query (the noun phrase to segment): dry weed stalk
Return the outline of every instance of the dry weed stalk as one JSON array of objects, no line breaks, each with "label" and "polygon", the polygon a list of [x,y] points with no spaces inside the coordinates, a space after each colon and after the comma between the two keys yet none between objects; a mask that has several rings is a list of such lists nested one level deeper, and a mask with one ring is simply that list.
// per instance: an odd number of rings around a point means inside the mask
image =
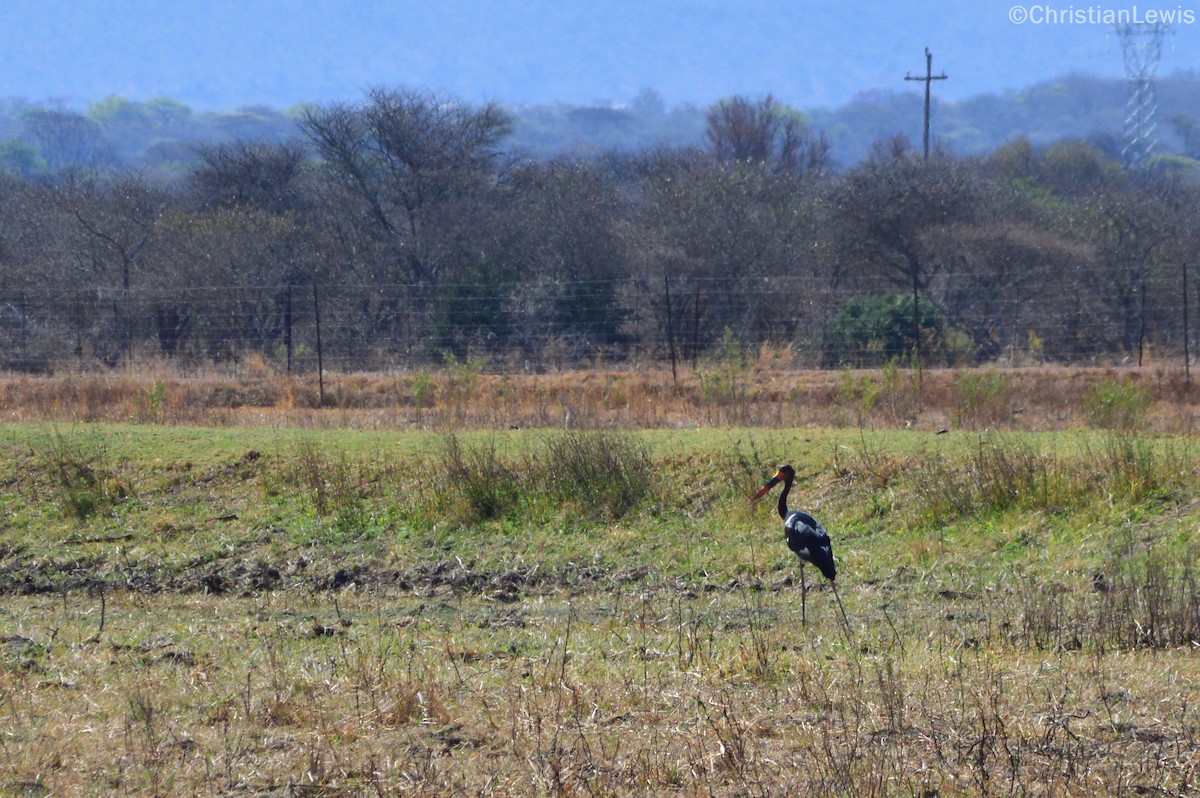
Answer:
[{"label": "dry weed stalk", "polygon": [[[1038,430],[1084,425],[1084,397],[1106,382],[1126,381],[1143,389],[1152,404],[1146,415],[1147,424],[1159,431],[1187,431],[1193,428],[1200,392],[1173,372],[1156,369],[1069,368],[959,369],[924,370],[919,390],[906,371],[892,367],[873,372],[843,372],[772,369],[743,359],[726,359],[673,381],[669,370],[650,369],[576,371],[547,374],[488,374],[475,361],[449,364],[441,370],[394,375],[326,375],[326,408],[321,407],[313,379],[251,370],[233,378],[212,373],[177,375],[165,369],[141,374],[91,374],[54,377],[0,377],[0,413],[10,420],[98,421],[212,425],[260,423],[301,427],[340,424],[362,427],[453,429],[527,427],[663,427],[705,425],[907,427],[932,430],[953,426]],[[856,385],[871,386],[873,400],[847,413],[844,393],[848,375]]]}]

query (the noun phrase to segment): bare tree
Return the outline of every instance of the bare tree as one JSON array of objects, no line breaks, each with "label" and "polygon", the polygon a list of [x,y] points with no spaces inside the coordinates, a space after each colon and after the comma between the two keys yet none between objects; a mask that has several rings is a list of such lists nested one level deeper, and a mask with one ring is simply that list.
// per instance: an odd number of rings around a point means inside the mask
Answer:
[{"label": "bare tree", "polygon": [[948,258],[934,245],[930,233],[950,225],[970,223],[984,216],[987,202],[978,176],[969,164],[940,156],[926,161],[892,145],[888,155],[873,157],[845,175],[836,187],[831,200],[840,252],[862,267],[864,276],[880,275],[911,292],[913,312],[913,343],[920,356],[919,296],[928,289]]},{"label": "bare tree", "polygon": [[65,179],[52,188],[50,196],[57,209],[68,221],[64,229],[67,240],[64,246],[76,273],[69,278],[94,288],[101,321],[94,343],[100,357],[112,365],[128,354],[135,338],[147,326],[147,320],[135,312],[129,292],[160,263],[155,248],[159,240],[159,223],[172,198],[167,192],[134,174],[122,174],[109,182],[68,172]]},{"label": "bare tree", "polygon": [[768,95],[758,100],[737,96],[720,101],[711,107],[706,116],[706,137],[716,158],[721,161],[763,165],[784,172],[821,172],[828,169],[830,145],[824,133],[812,133],[799,112],[779,105]]},{"label": "bare tree", "polygon": [[[1152,327],[1160,324],[1164,304],[1163,285],[1167,279],[1166,269],[1176,229],[1186,229],[1186,222],[1179,224],[1193,212],[1174,218],[1170,206],[1162,199],[1160,186],[1130,186],[1122,191],[1113,186],[1095,192],[1081,204],[1082,219],[1088,239],[1093,243],[1098,254],[1094,284],[1116,337],[1115,343],[1122,351],[1136,354],[1139,365],[1143,363],[1147,338]],[[1097,335],[1098,341],[1108,337]]]},{"label": "bare tree", "polygon": [[661,152],[646,160],[640,187],[639,217],[644,227],[641,248],[657,265],[642,269],[649,290],[671,296],[671,306],[663,305],[658,316],[665,323],[669,315],[672,329],[684,344],[684,356],[692,359],[721,339],[727,329],[740,341],[789,338],[795,331],[797,322],[808,310],[812,294],[795,293],[770,280],[786,279],[783,285],[812,273],[815,232],[813,205],[817,184],[801,176],[719,162],[699,151]]},{"label": "bare tree", "polygon": [[270,143],[241,141],[236,143],[200,146],[196,151],[201,163],[190,173],[190,182],[202,205],[212,207],[252,207],[275,212],[288,211],[302,203],[303,190],[300,182],[308,155],[302,145],[297,142]]},{"label": "bare tree", "polygon": [[508,311],[513,315],[513,333],[520,342],[523,353],[536,361],[552,348],[545,345],[553,342],[557,351],[572,359],[611,354],[627,341],[622,327],[629,314],[621,302],[622,281],[628,276],[630,242],[626,233],[631,206],[621,191],[618,175],[621,163],[581,163],[567,160],[522,164],[508,173],[494,250],[501,273],[518,284],[508,286]]},{"label": "bare tree", "polygon": [[37,108],[24,113],[25,134],[36,142],[50,171],[57,172],[69,166],[97,167],[103,135],[100,126],[85,116],[75,112]]},{"label": "bare tree", "polygon": [[129,291],[133,286],[135,277],[145,266],[149,258],[148,248],[155,239],[158,221],[169,202],[168,194],[135,174],[123,174],[110,181],[104,181],[70,172],[55,188],[53,194],[56,203],[73,220],[76,261],[82,272],[98,279],[101,284]]},{"label": "bare tree", "polygon": [[[1046,352],[1062,352],[1079,345],[1081,337],[1086,339],[1096,308],[1090,297],[1089,276],[1094,265],[1094,248],[1057,231],[1050,226],[998,213],[995,217],[933,230],[929,245],[942,253],[943,265],[934,293],[938,305],[945,308],[947,319],[953,327],[970,333],[976,358],[987,362],[1017,349],[1037,357]],[[1063,303],[1063,296],[1076,297],[1076,301]]]},{"label": "bare tree", "polygon": [[493,103],[476,109],[453,100],[418,91],[373,89],[362,106],[335,104],[307,111],[300,125],[329,167],[367,210],[361,218],[373,235],[385,242],[414,284],[435,282],[439,265],[435,256],[435,242],[428,236],[431,215],[445,205],[482,186],[494,173],[497,145],[510,131],[509,117]]}]

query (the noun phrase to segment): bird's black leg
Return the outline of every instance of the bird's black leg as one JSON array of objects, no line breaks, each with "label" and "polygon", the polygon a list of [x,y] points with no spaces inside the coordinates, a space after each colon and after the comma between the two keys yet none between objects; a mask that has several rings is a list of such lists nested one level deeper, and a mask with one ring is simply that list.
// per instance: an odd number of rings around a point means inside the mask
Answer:
[{"label": "bird's black leg", "polygon": [[848,643],[853,647],[854,643],[852,631],[846,613],[836,586],[836,582],[829,582],[835,597],[841,614]]},{"label": "bird's black leg", "polygon": [[800,576],[802,595],[802,625],[806,626],[807,622],[806,617],[806,591],[805,568],[803,561],[802,560],[800,568]]}]

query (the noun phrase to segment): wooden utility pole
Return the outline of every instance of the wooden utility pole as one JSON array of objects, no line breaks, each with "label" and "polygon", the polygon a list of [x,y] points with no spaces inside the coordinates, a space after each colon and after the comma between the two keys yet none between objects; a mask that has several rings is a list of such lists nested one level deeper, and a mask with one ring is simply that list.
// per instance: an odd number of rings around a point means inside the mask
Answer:
[{"label": "wooden utility pole", "polygon": [[926,73],[925,77],[906,75],[905,80],[924,82],[924,114],[923,147],[924,159],[928,160],[930,149],[931,86],[932,82],[936,80],[945,80],[949,77],[943,72],[936,76],[932,74],[932,54],[926,46],[925,50],[926,62]]}]

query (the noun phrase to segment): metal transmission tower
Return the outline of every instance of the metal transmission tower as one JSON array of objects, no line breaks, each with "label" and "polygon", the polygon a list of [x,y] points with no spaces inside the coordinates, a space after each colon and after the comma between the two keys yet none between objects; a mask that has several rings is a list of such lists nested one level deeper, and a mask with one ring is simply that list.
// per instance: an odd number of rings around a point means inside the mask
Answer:
[{"label": "metal transmission tower", "polygon": [[1154,81],[1154,75],[1160,62],[1163,36],[1170,27],[1160,23],[1136,23],[1117,27],[1116,31],[1121,41],[1126,74],[1129,82],[1129,97],[1127,103],[1125,126],[1125,145],[1122,151],[1123,158],[1128,165],[1138,165],[1148,160],[1158,142],[1156,113],[1157,103]]}]

